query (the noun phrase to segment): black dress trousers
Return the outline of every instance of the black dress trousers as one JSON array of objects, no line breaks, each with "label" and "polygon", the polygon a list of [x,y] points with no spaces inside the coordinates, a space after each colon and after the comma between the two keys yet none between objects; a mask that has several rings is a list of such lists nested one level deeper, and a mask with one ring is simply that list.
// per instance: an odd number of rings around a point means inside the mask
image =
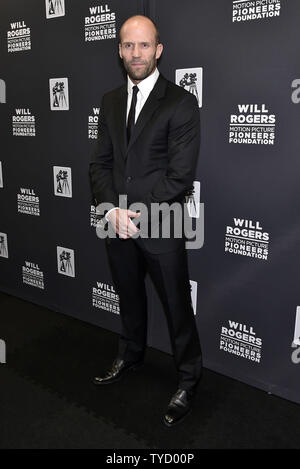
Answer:
[{"label": "black dress trousers", "polygon": [[179,249],[161,254],[152,254],[144,248],[142,240],[138,239],[123,239],[116,237],[106,242],[106,248],[114,285],[120,300],[120,313],[122,329],[119,341],[119,349],[118,356],[127,361],[138,361],[144,358],[147,342],[147,301],[145,283],[145,276],[148,272],[160,298],[167,321],[175,364],[178,375],[178,387],[187,390],[194,390],[199,382],[202,372],[202,356],[199,338],[192,304],[188,269],[187,254],[183,240]]}]

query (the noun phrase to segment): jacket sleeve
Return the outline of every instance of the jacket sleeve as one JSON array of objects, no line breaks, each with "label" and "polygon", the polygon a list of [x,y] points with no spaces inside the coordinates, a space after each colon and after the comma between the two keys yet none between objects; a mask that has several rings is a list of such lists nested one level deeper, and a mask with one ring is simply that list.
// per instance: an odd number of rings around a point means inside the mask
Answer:
[{"label": "jacket sleeve", "polygon": [[98,127],[98,137],[93,151],[89,168],[89,172],[92,191],[96,206],[103,202],[110,203],[114,206],[118,206],[118,197],[113,184],[113,147],[111,138],[106,121],[105,102],[105,96],[104,96],[101,103],[100,113]]},{"label": "jacket sleeve", "polygon": [[192,188],[196,170],[200,144],[200,114],[197,99],[191,94],[187,94],[181,102],[176,107],[176,109],[169,122],[168,147],[168,163],[166,172],[160,180],[159,179],[150,192],[145,196],[142,201],[150,211],[151,207],[151,203],[172,202],[182,200],[185,194]]}]

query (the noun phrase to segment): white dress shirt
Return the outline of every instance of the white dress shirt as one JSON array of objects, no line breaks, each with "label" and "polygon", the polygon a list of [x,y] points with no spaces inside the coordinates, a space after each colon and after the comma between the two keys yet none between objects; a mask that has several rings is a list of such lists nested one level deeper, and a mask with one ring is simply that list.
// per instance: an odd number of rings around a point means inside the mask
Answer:
[{"label": "white dress shirt", "polygon": [[[137,101],[135,111],[135,123],[145,103],[156,83],[159,76],[159,72],[157,67],[154,72],[142,81],[137,85],[139,90],[137,94]],[[127,91],[128,95],[127,100],[127,107],[126,124],[127,122],[128,116],[131,104],[132,98],[132,89],[135,85],[127,75]],[[108,216],[111,211],[120,207],[114,207],[107,212],[105,216],[106,220],[108,220],[107,216]]]},{"label": "white dress shirt", "polygon": [[[159,72],[157,67],[154,72],[142,81],[137,85],[139,90],[137,94],[137,101],[135,111],[135,123],[143,107],[157,80],[159,76]],[[126,123],[127,121],[129,112],[131,104],[132,98],[132,89],[135,85],[128,76],[127,79],[127,90],[128,94],[127,103],[127,112]]]}]

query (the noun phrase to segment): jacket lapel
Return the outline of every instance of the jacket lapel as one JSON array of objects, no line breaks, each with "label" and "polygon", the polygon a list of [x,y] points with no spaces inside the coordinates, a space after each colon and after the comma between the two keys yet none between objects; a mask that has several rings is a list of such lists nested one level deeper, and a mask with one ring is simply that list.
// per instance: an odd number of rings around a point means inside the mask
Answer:
[{"label": "jacket lapel", "polygon": [[127,145],[126,121],[127,101],[127,87],[125,84],[120,90],[119,96],[116,102],[115,112],[116,120],[117,133],[119,137],[119,142],[123,156],[125,156]]},{"label": "jacket lapel", "polygon": [[[166,89],[167,80],[160,74],[154,87],[144,105],[139,115],[137,120],[128,146],[126,151],[125,158],[126,158],[128,152],[139,136],[147,123],[150,119],[155,111],[160,105],[160,99],[164,97]],[[126,113],[125,115],[125,140],[126,138]]]}]

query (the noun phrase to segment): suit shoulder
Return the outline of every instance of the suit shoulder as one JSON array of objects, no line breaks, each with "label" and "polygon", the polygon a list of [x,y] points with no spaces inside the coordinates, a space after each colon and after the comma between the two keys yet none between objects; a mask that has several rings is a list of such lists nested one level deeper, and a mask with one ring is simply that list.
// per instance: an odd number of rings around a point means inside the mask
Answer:
[{"label": "suit shoulder", "polygon": [[197,103],[197,101],[196,97],[182,87],[168,80],[167,81],[167,94],[169,98],[175,100],[179,103],[179,102],[186,101],[190,103]]},{"label": "suit shoulder", "polygon": [[103,98],[102,96],[103,101],[109,101],[114,100],[114,99],[119,97],[122,92],[124,92],[124,85],[123,85],[119,87],[118,87],[103,94]]}]

